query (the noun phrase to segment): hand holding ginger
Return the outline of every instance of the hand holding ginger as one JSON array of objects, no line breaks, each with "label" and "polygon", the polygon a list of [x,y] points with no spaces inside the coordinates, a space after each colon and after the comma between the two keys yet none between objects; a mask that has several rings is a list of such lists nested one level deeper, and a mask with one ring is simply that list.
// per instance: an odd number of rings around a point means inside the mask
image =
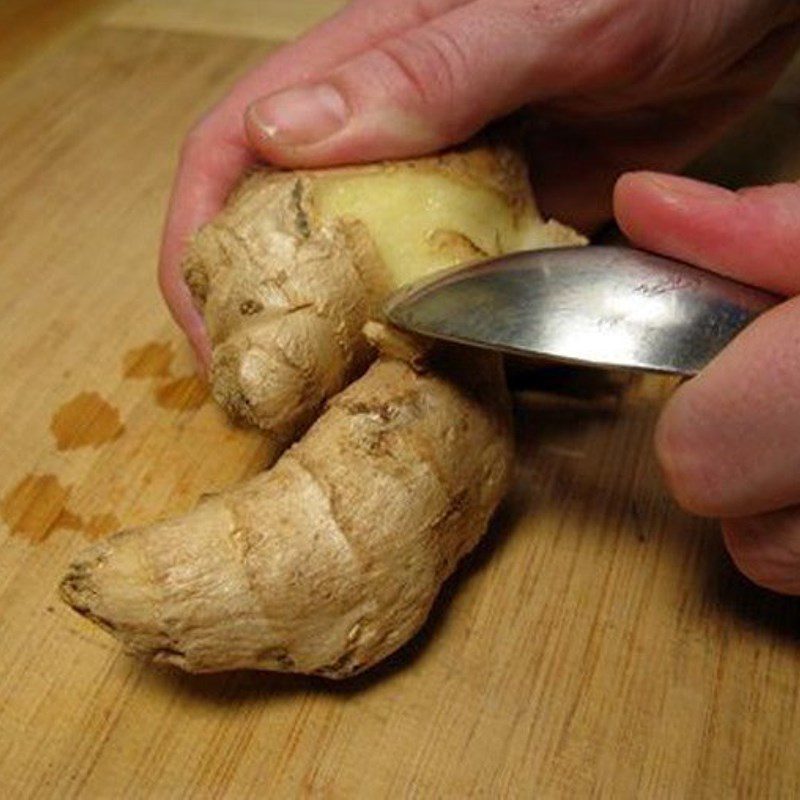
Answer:
[{"label": "hand holding ginger", "polygon": [[[630,170],[678,170],[715,141],[752,103],[764,95],[800,42],[800,4],[792,0],[589,0],[581,3],[564,0],[433,0],[357,0],[332,19],[276,53],[243,78],[197,126],[186,140],[165,234],[160,273],[165,297],[204,361],[211,356],[206,332],[181,279],[179,264],[185,240],[218,210],[245,168],[262,160],[285,166],[313,166],[413,156],[456,144],[497,116],[528,106],[539,126],[530,141],[538,198],[544,211],[587,231],[611,215],[613,185],[627,171],[617,194],[616,216],[635,243],[790,294],[796,294],[797,206],[795,186],[750,191],[740,197],[694,188],[667,176],[640,175]],[[729,349],[707,375],[686,385],[666,412],[656,444],[674,495],[692,511],[725,518],[726,544],[740,567],[762,585],[800,594],[798,465],[795,453],[800,442],[795,399],[800,375],[786,343],[795,341],[799,313],[790,302],[740,343]]]}]

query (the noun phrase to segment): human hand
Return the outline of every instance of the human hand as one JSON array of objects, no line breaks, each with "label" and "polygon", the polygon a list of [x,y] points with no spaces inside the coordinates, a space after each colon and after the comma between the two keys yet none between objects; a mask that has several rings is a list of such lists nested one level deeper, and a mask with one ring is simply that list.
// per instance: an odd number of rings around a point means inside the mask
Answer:
[{"label": "human hand", "polygon": [[246,167],[260,160],[287,167],[327,165],[420,155],[464,140],[492,119],[529,104],[539,124],[531,145],[537,195],[544,212],[589,231],[610,214],[611,187],[619,174],[631,168],[676,170],[704,149],[736,115],[769,86],[797,42],[800,6],[788,0],[720,0],[710,3],[676,0],[356,0],[342,12],[268,58],[246,76],[193,129],[185,140],[164,233],[159,271],[161,288],[174,316],[189,337],[202,364],[209,364],[210,349],[201,319],[182,280],[179,263],[185,243],[198,227],[215,215]]},{"label": "human hand", "polygon": [[615,210],[618,222],[631,240],[640,246],[768,289],[791,298],[763,315],[742,332],[700,375],[681,386],[668,404],[657,427],[656,447],[669,487],[682,506],[697,514],[721,518],[726,545],[737,566],[757,584],[785,593],[800,594],[800,183],[747,189],[737,193],[684,178],[633,172],[619,180],[615,193]]}]

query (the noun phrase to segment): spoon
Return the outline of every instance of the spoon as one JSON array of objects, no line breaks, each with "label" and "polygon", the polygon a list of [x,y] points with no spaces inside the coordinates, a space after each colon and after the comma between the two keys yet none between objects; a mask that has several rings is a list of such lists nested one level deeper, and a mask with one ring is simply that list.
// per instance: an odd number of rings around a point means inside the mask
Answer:
[{"label": "spoon", "polygon": [[775,295],[680,262],[626,246],[588,246],[520,252],[441,272],[398,290],[388,299],[384,311],[393,325],[426,336],[500,351],[518,356],[543,357],[579,364],[688,375],[696,374],[756,317],[782,300]]}]

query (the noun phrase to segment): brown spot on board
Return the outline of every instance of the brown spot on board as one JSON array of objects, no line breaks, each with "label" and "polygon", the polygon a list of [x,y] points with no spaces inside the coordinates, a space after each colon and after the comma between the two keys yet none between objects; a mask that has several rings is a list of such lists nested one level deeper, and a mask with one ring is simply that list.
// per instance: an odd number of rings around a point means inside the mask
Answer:
[{"label": "brown spot on board", "polygon": [[120,420],[119,412],[96,392],[83,392],[64,404],[52,418],[50,429],[54,436],[59,450],[69,450],[87,446],[98,446],[118,438],[122,434],[124,427]]},{"label": "brown spot on board", "polygon": [[121,525],[120,520],[112,513],[94,515],[85,522],[82,528],[83,532],[92,538],[100,538],[120,529]]},{"label": "brown spot on board", "polygon": [[4,497],[0,506],[0,514],[11,530],[12,534],[23,536],[35,543],[43,542],[58,524],[70,523],[64,527],[71,527],[76,518],[64,509],[71,488],[62,486],[53,474],[27,475]]},{"label": "brown spot on board", "polygon": [[166,342],[152,342],[141,347],[130,350],[123,356],[123,374],[125,378],[141,379],[154,378],[165,378],[170,376],[170,369],[173,356],[171,345]]},{"label": "brown spot on board", "polygon": [[53,525],[53,529],[58,528],[65,528],[79,531],[83,530],[84,523],[82,518],[74,513],[65,506],[60,512]]},{"label": "brown spot on board", "polygon": [[112,513],[96,514],[85,520],[66,506],[71,492],[70,487],[63,487],[54,474],[28,475],[9,491],[0,504],[0,516],[9,525],[12,534],[23,537],[34,543],[40,543],[46,540],[53,531],[60,528],[82,532],[91,538],[99,538],[119,529],[121,524],[118,518]]},{"label": "brown spot on board", "polygon": [[200,408],[209,398],[209,390],[207,384],[197,376],[180,378],[158,386],[155,392],[155,399],[161,407],[173,410],[192,410]]}]

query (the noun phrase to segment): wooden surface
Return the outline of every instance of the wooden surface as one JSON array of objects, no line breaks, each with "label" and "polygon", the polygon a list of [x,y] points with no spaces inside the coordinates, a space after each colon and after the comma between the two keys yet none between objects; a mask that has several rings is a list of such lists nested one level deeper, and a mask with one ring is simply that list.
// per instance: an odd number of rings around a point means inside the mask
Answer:
[{"label": "wooden surface", "polygon": [[[258,469],[264,452],[257,435],[229,427],[193,375],[188,350],[170,323],[157,293],[154,266],[163,208],[180,138],[187,125],[275,40],[283,39],[337,4],[248,0],[134,0],[117,6],[75,1],[55,16],[50,3],[15,0],[0,42],[7,66],[0,79],[0,636],[0,789],[3,798],[518,797],[711,798],[800,796],[800,603],[758,591],[733,573],[712,524],[685,517],[663,494],[649,448],[653,421],[671,383],[654,379],[594,388],[583,373],[541,376],[542,389],[519,398],[519,454],[517,485],[491,534],[448,585],[425,631],[375,672],[347,683],[255,674],[191,677],[140,665],[121,654],[113,641],[60,604],[54,588],[71,555],[96,536],[189,508],[200,493],[222,487]],[[792,105],[771,104],[696,170],[731,181],[800,176],[800,115]],[[36,15],[50,13],[48,25],[33,25]]]}]

